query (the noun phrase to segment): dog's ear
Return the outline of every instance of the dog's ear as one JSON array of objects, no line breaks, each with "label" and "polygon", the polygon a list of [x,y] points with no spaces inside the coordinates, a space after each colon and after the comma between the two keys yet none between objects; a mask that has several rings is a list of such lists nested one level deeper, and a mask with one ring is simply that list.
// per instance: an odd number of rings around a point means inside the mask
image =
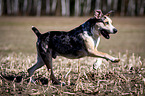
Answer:
[{"label": "dog's ear", "polygon": [[100,18],[104,15],[103,14],[101,10],[95,10],[94,13],[94,17],[96,17],[96,19],[102,19]]},{"label": "dog's ear", "polygon": [[111,16],[109,15],[115,11],[112,10],[110,11],[105,15],[107,16]]}]

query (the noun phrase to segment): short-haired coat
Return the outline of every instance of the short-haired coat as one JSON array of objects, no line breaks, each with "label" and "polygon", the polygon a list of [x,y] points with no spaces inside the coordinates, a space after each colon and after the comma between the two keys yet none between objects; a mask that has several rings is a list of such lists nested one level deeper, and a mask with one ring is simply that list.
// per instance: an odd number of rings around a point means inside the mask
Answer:
[{"label": "short-haired coat", "polygon": [[35,70],[41,67],[45,64],[47,66],[48,70],[51,69],[51,73],[50,78],[51,78],[53,83],[56,84],[60,84],[60,82],[59,80],[55,78],[52,67],[52,58],[56,58],[58,55],[63,56],[69,58],[80,58],[86,56],[96,57],[103,58],[112,62],[117,62],[121,61],[117,58],[111,56],[106,53],[100,52],[97,49],[100,40],[100,36],[102,35],[107,39],[111,38],[110,37],[109,34],[114,34],[118,31],[117,30],[112,24],[112,20],[107,16],[112,12],[107,13],[109,14],[103,15],[102,12],[100,10],[96,10],[95,12],[95,16],[91,18],[84,23],[78,27],[68,32],[60,31],[52,31],[42,34],[34,27],[32,27],[32,29],[37,36],[38,38],[36,45],[37,47],[37,62],[35,65],[28,69],[29,75],[31,77]]}]

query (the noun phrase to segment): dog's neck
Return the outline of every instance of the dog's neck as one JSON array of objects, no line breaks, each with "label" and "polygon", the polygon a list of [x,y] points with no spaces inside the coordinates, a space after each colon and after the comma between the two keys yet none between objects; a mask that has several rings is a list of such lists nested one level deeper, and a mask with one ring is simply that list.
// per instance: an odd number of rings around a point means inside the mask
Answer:
[{"label": "dog's neck", "polygon": [[100,31],[99,31],[97,26],[95,25],[91,27],[91,32],[93,36],[94,40],[96,38],[99,38],[101,35]]},{"label": "dog's neck", "polygon": [[96,23],[96,18],[91,18],[83,24],[82,25],[82,29],[84,33],[84,37],[88,38],[92,38],[92,42],[94,42],[94,47],[97,48],[99,44],[100,40],[100,37],[101,35],[99,31],[97,26],[96,25],[97,21]]},{"label": "dog's neck", "polygon": [[[95,30],[96,29],[97,31],[96,27],[95,27],[97,22],[100,22],[98,18],[97,20],[95,17],[93,17],[91,18],[81,25],[83,31],[88,31],[88,35],[92,36],[94,33],[92,30],[92,29]],[[92,32],[93,32],[93,33],[92,34]]]},{"label": "dog's neck", "polygon": [[92,37],[95,43],[95,47],[97,48],[100,42],[100,37],[101,35],[96,25],[94,25],[91,29],[91,33],[94,35]]}]

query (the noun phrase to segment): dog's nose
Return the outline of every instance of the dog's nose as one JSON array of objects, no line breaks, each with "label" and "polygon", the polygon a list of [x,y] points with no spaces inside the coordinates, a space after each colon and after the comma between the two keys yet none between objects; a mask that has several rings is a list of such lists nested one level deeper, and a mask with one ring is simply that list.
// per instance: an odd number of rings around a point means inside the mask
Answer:
[{"label": "dog's nose", "polygon": [[113,32],[116,33],[117,31],[116,27],[115,29],[114,27]]}]

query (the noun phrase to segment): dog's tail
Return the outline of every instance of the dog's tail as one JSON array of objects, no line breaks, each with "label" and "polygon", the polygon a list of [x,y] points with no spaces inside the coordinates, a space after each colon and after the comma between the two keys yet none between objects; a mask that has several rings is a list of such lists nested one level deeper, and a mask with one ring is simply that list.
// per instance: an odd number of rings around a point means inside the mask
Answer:
[{"label": "dog's tail", "polygon": [[41,34],[37,28],[33,26],[32,25],[32,29],[37,36],[38,38]]}]

